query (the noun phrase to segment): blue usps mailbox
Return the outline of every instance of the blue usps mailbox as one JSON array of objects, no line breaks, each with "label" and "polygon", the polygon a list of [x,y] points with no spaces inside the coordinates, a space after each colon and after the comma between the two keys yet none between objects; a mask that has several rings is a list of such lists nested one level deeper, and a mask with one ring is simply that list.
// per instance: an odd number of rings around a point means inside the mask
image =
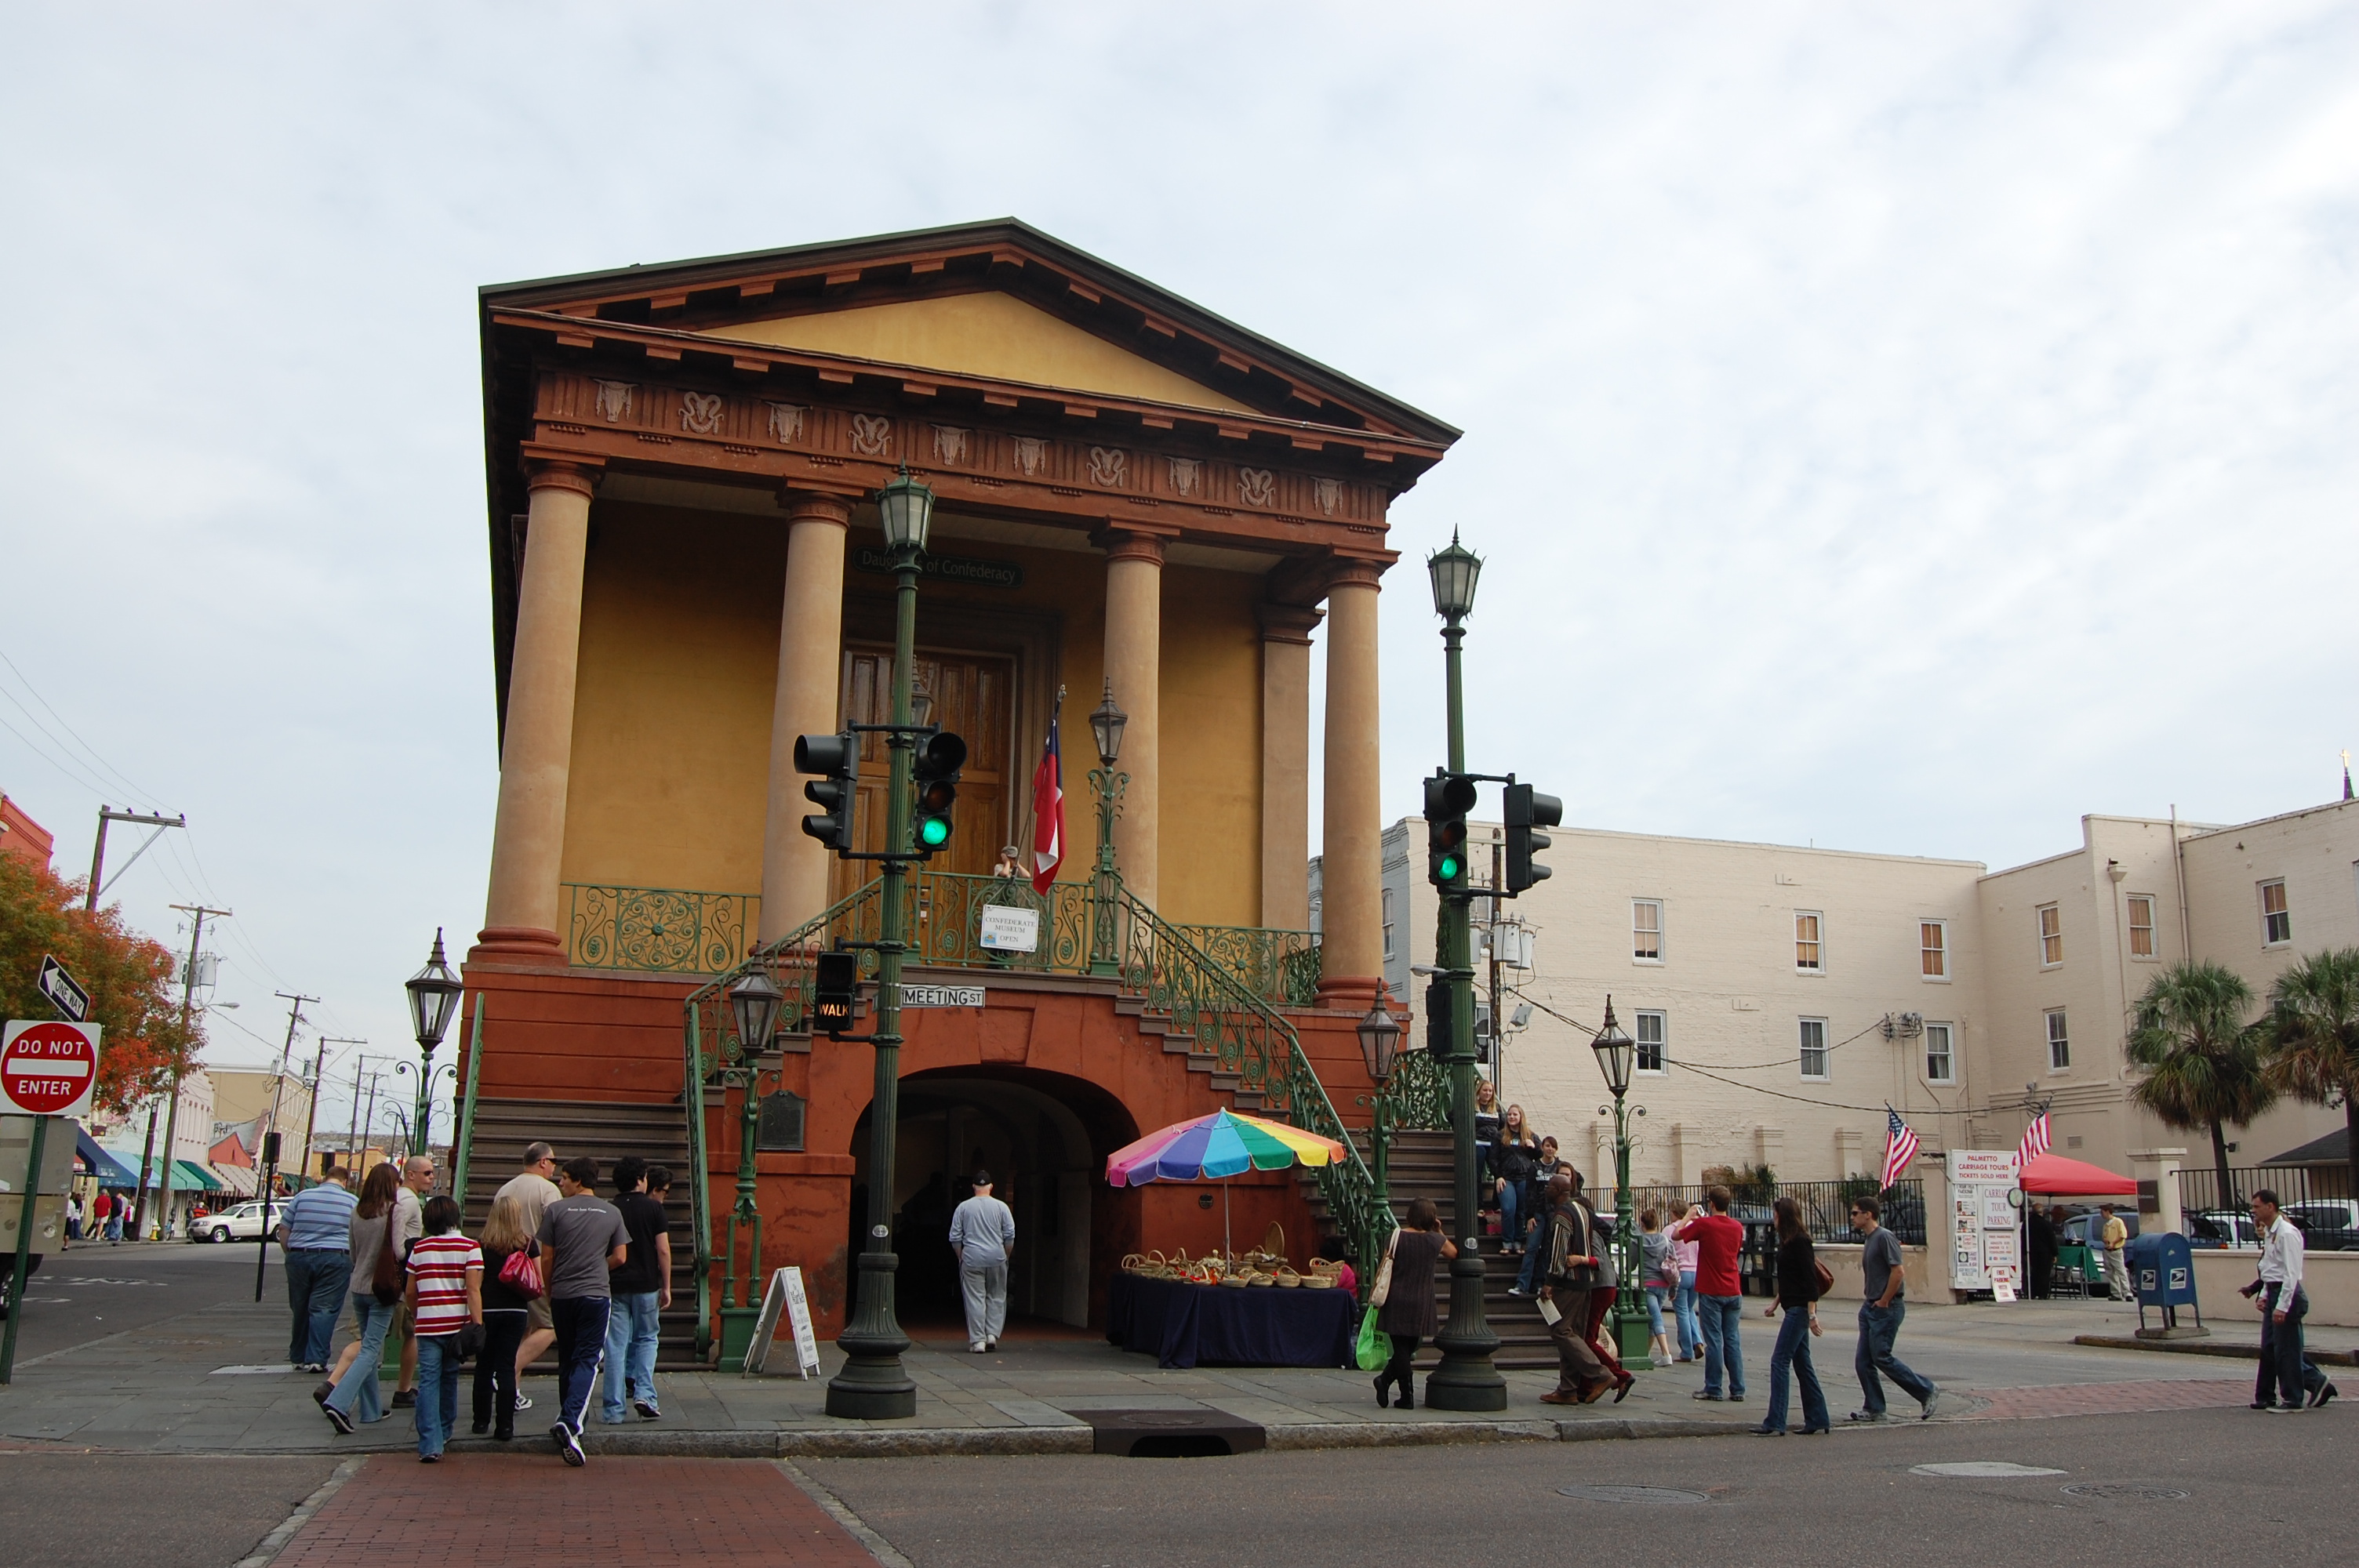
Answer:
[{"label": "blue usps mailbox", "polygon": [[2146,1313],[2149,1306],[2160,1309],[2164,1334],[2178,1328],[2177,1307],[2185,1305],[2195,1308],[2196,1325],[2201,1327],[2190,1247],[2185,1236],[2175,1232],[2147,1231],[2131,1238],[2126,1249],[2126,1262],[2140,1308],[2141,1335],[2147,1334]]}]

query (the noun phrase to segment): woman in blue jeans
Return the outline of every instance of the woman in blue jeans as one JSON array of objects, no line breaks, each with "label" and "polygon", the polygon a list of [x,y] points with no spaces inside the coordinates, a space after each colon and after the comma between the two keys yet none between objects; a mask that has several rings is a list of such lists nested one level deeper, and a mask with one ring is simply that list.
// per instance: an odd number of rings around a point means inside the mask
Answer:
[{"label": "woman in blue jeans", "polygon": [[399,1310],[400,1297],[382,1303],[372,1289],[378,1259],[386,1246],[386,1229],[395,1215],[400,1184],[398,1162],[387,1160],[372,1169],[364,1184],[348,1228],[353,1284],[352,1302],[359,1334],[332,1381],[321,1383],[313,1394],[329,1421],[342,1433],[350,1433],[357,1423],[374,1423],[389,1414],[381,1402],[378,1379],[385,1342]]},{"label": "woman in blue jeans", "polygon": [[1501,1217],[1501,1250],[1503,1257],[1525,1253],[1525,1227],[1534,1216],[1527,1193],[1538,1163],[1539,1147],[1529,1132],[1522,1107],[1510,1104],[1506,1112],[1489,1153],[1488,1165]]},{"label": "woman in blue jeans", "polygon": [[1783,1316],[1769,1368],[1768,1410],[1763,1424],[1751,1430],[1761,1435],[1784,1435],[1788,1433],[1789,1366],[1800,1389],[1805,1435],[1829,1432],[1831,1419],[1810,1356],[1810,1340],[1821,1332],[1816,1311],[1818,1286],[1813,1247],[1794,1198],[1780,1196],[1773,1206],[1779,1240],[1777,1266],[1777,1295],[1764,1315]]},{"label": "woman in blue jeans", "polygon": [[1673,1261],[1676,1273],[1676,1285],[1673,1294],[1677,1336],[1678,1362],[1692,1362],[1701,1356],[1702,1336],[1698,1307],[1697,1278],[1700,1245],[1692,1240],[1672,1240]]},{"label": "woman in blue jeans", "polygon": [[1678,1272],[1673,1256],[1674,1244],[1661,1229],[1658,1211],[1649,1207],[1640,1213],[1641,1278],[1647,1306],[1650,1337],[1649,1355],[1660,1364],[1673,1359],[1666,1332],[1666,1309],[1678,1287]]}]

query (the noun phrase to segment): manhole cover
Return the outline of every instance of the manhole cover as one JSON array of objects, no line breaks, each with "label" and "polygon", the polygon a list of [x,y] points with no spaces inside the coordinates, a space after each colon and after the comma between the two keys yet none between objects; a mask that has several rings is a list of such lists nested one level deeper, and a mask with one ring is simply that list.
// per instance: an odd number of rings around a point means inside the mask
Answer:
[{"label": "manhole cover", "polygon": [[2114,1500],[2153,1501],[2180,1500],[2188,1498],[2190,1494],[2183,1489],[2127,1484],[2102,1483],[2082,1483],[2064,1486],[2060,1491],[2075,1498]]},{"label": "manhole cover", "polygon": [[1948,1478],[2001,1478],[2049,1476],[2070,1473],[2063,1469],[2030,1466],[2007,1462],[1989,1461],[1970,1461],[1926,1464],[1911,1466],[1910,1474]]},{"label": "manhole cover", "polygon": [[1559,1495],[1578,1499],[1610,1503],[1651,1506],[1698,1505],[1710,1501],[1706,1494],[1681,1489],[1630,1485],[1576,1486],[1558,1487]]}]

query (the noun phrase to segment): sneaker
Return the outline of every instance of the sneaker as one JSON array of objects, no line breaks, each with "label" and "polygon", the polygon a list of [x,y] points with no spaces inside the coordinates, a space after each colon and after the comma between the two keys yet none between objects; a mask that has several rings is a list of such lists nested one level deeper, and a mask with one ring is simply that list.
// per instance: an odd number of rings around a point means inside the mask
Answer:
[{"label": "sneaker", "polygon": [[2303,1408],[2299,1403],[2281,1403],[2268,1406],[2268,1413],[2300,1413]]},{"label": "sneaker", "polygon": [[1518,1285],[1511,1285],[1507,1290],[1506,1293],[1511,1297],[1517,1298],[1523,1298],[1529,1294]]},{"label": "sneaker", "polygon": [[2322,1385],[2309,1400],[2309,1408],[2315,1409],[2322,1407],[2339,1394],[2339,1390],[2330,1379]]},{"label": "sneaker", "polygon": [[436,1464],[440,1462],[441,1457],[440,1454],[421,1454],[419,1460],[422,1464]]},{"label": "sneaker", "polygon": [[515,1410],[518,1411],[527,1411],[532,1408],[532,1402],[530,1399],[519,1391],[515,1400]]},{"label": "sneaker", "polygon": [[986,1353],[996,1353],[999,1348],[999,1341],[993,1339],[986,1342],[985,1347]]},{"label": "sneaker", "polygon": [[1941,1397],[1939,1390],[1932,1390],[1920,1403],[1920,1420],[1929,1420],[1934,1417]]},{"label": "sneaker", "polygon": [[650,1397],[641,1397],[633,1400],[633,1407],[643,1419],[653,1420],[660,1418],[661,1412],[655,1400]]},{"label": "sneaker", "polygon": [[1720,1392],[1710,1390],[1699,1390],[1690,1395],[1693,1400],[1714,1402],[1724,1402],[1723,1397]]},{"label": "sneaker", "polygon": [[986,1346],[984,1341],[974,1341],[970,1343],[969,1349],[970,1353],[978,1355],[985,1353]]},{"label": "sneaker", "polygon": [[551,1426],[550,1435],[566,1465],[580,1468],[587,1462],[578,1437],[566,1423],[560,1421]]},{"label": "sneaker", "polygon": [[333,1391],[335,1385],[332,1381],[323,1380],[312,1391],[312,1397],[317,1404],[324,1406]]},{"label": "sneaker", "polygon": [[471,1422],[471,1431],[473,1435],[480,1436],[488,1434],[491,1430],[491,1422],[487,1421]]},{"label": "sneaker", "polygon": [[1847,1418],[1851,1422],[1856,1423],[1882,1423],[1888,1422],[1890,1419],[1886,1411],[1861,1410],[1851,1412]]},{"label": "sneaker", "polygon": [[391,1401],[391,1408],[397,1409],[414,1408],[417,1401],[417,1395],[415,1390],[399,1390],[395,1393]]},{"label": "sneaker", "polygon": [[322,1411],[340,1434],[349,1435],[354,1431],[353,1421],[347,1413],[332,1405],[322,1405]]}]

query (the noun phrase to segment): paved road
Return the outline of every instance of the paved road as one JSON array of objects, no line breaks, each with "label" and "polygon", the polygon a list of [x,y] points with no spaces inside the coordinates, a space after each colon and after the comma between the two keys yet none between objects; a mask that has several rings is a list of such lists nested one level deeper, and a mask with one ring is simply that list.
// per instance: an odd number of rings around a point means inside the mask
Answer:
[{"label": "paved road", "polygon": [[[24,1319],[19,1328],[18,1364],[112,1335],[154,1325],[172,1317],[233,1300],[253,1300],[255,1246],[158,1242],[79,1245],[67,1253],[49,1255],[28,1281]],[[266,1302],[284,1303],[284,1281],[275,1248],[265,1283]]]},{"label": "paved road", "polygon": [[[1433,1563],[1585,1559],[1609,1552],[1664,1568],[1892,1562],[1932,1565],[2108,1561],[2156,1565],[2349,1561],[2348,1482],[2359,1429],[2340,1407],[2286,1418],[2232,1409],[1906,1426],[1812,1438],[1728,1438],[1252,1454],[1225,1459],[919,1459],[810,1462],[805,1471],[919,1568],[965,1568],[1018,1561],[1041,1568],[1287,1563],[1289,1568],[1430,1568]],[[1690,1490],[1709,1499],[1688,1506],[1644,1506],[1567,1498],[1557,1489],[1583,1484]],[[2004,1479],[1937,1478],[1910,1473],[1918,1464],[1982,1460],[2053,1468],[2061,1475]],[[2184,1498],[2067,1495],[2068,1485],[2185,1491]]]},{"label": "paved road", "polygon": [[46,1568],[226,1568],[243,1559],[337,1469],[337,1457],[162,1457],[0,1450],[0,1557],[12,1563]]}]

